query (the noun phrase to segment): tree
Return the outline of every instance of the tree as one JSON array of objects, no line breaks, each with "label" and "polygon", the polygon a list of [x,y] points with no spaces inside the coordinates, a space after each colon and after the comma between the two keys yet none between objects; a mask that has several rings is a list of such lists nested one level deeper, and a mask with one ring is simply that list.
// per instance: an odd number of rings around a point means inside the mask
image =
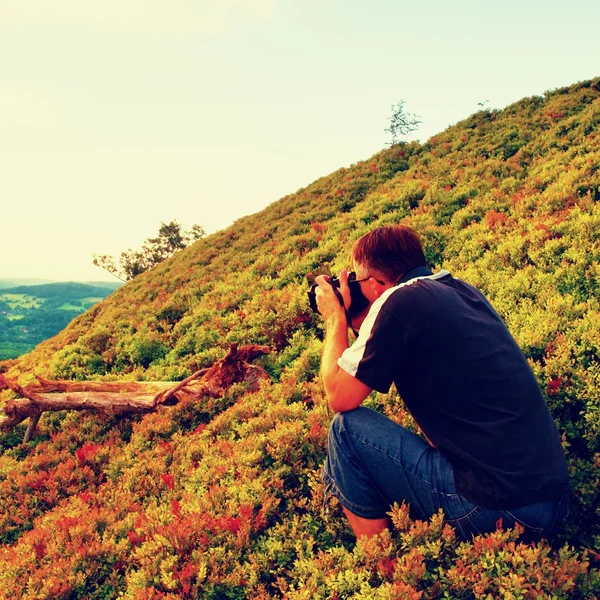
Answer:
[{"label": "tree", "polygon": [[404,100],[400,100],[397,105],[391,105],[392,114],[390,118],[390,127],[384,130],[392,135],[391,145],[393,146],[399,142],[399,138],[407,135],[418,129],[418,125],[422,123],[419,116],[409,113],[404,112]]},{"label": "tree", "polygon": [[175,221],[166,224],[162,221],[157,237],[147,239],[140,250],[136,251],[131,249],[122,252],[118,260],[114,257],[109,255],[93,255],[93,264],[104,269],[122,281],[128,281],[140,274],[147,271],[171,256],[177,251],[185,248],[193,242],[205,236],[205,230],[200,226],[195,224],[189,231],[181,232],[181,226]]}]

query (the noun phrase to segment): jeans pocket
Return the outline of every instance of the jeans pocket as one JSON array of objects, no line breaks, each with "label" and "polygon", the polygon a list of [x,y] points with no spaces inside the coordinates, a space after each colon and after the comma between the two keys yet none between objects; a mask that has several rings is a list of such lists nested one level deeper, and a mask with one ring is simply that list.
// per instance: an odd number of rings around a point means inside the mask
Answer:
[{"label": "jeans pocket", "polygon": [[502,519],[502,527],[506,529],[515,527],[516,522],[525,530],[518,540],[525,542],[536,541],[542,537],[551,539],[564,522],[569,513],[569,495],[566,494],[557,500],[538,503],[516,509],[504,510],[486,509],[476,505],[467,512],[463,516],[446,521],[455,529],[458,537],[464,540],[470,540],[472,536],[489,533],[494,531],[499,520]]},{"label": "jeans pocket", "polygon": [[[568,494],[566,494],[556,500],[537,503],[527,506],[515,509],[499,511],[509,520],[520,524],[524,529],[523,538],[534,538],[544,537],[551,538],[567,517],[569,510],[568,506],[569,502]],[[511,527],[515,527],[508,522],[504,526]]]},{"label": "jeans pocket", "polygon": [[529,506],[524,509],[516,509],[513,511],[503,510],[499,511],[503,518],[503,528],[514,528],[517,522],[524,530],[524,535],[541,536],[546,526],[546,523],[541,523],[538,516],[526,510]]},{"label": "jeans pocket", "polygon": [[448,524],[455,528],[458,537],[463,540],[470,540],[474,536],[491,532],[495,530],[497,521],[501,517],[498,511],[488,509],[478,506],[476,506],[462,517],[447,520]]}]

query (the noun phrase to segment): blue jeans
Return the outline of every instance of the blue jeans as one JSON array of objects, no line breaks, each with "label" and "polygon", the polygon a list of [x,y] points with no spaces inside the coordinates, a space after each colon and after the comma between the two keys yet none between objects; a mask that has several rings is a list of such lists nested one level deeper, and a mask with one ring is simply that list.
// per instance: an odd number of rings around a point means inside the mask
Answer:
[{"label": "blue jeans", "polygon": [[454,484],[454,472],[452,464],[420,437],[395,423],[380,413],[364,407],[360,407],[354,410],[336,414],[329,433],[328,454],[322,473],[328,492],[336,496],[342,505],[357,516],[372,519],[384,517],[394,502],[409,502],[411,516],[416,519],[428,519],[442,508],[447,522],[454,527],[459,538],[467,541],[474,535],[495,531],[497,522],[502,519],[503,528],[513,528],[517,522],[525,528],[522,541],[534,541],[542,537],[551,538],[563,523],[568,513],[568,493],[555,500],[541,502],[510,510],[500,510],[483,508],[459,495]]}]

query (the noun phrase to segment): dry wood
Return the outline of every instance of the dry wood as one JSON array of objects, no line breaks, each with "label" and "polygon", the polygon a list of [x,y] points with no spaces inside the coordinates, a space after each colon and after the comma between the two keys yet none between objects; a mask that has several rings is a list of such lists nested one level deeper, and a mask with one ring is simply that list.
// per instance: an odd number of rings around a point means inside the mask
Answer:
[{"label": "dry wood", "polygon": [[257,389],[261,380],[269,378],[264,370],[248,363],[259,356],[271,352],[268,346],[249,345],[238,348],[238,344],[232,344],[229,353],[210,368],[202,369],[180,382],[108,382],[88,381],[80,382],[63,380],[53,381],[37,377],[38,383],[24,387],[0,374],[0,389],[11,389],[21,397],[8,402],[4,408],[6,418],[0,422],[0,429],[9,429],[29,418],[29,425],[23,441],[29,441],[33,436],[41,415],[44,411],[78,410],[91,410],[104,414],[118,415],[147,413],[155,411],[160,405],[174,405],[184,398],[207,396],[219,396],[235,382],[247,382],[251,389]]},{"label": "dry wood", "polygon": [[30,442],[34,435],[39,421],[42,413],[38,411],[38,413],[30,417],[27,429],[23,439],[24,443]]},{"label": "dry wood", "polygon": [[167,383],[172,386],[172,382],[137,382],[123,381],[109,382],[87,381],[49,380],[36,376],[38,384],[31,384],[27,386],[27,390],[31,392],[63,392],[67,391],[76,392],[110,391],[116,393],[146,390],[151,386],[156,386],[157,390],[162,390]]}]

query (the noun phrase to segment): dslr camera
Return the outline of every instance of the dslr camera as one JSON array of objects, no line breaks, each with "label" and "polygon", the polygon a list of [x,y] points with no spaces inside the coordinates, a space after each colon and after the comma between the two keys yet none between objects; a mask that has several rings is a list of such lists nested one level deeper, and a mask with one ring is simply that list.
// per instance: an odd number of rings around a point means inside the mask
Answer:
[{"label": "dslr camera", "polygon": [[[352,318],[362,312],[369,304],[369,302],[362,292],[360,284],[357,280],[355,272],[350,272],[348,276],[348,284],[351,295],[351,303],[348,312]],[[311,285],[310,289],[307,293],[311,310],[320,315],[316,301],[316,295],[315,291],[319,284],[314,283],[314,279],[318,274],[327,274],[316,272],[306,276]],[[341,294],[338,290],[340,287],[340,282],[338,277],[330,276],[328,283],[333,287],[340,302],[343,306],[343,300]]]}]

